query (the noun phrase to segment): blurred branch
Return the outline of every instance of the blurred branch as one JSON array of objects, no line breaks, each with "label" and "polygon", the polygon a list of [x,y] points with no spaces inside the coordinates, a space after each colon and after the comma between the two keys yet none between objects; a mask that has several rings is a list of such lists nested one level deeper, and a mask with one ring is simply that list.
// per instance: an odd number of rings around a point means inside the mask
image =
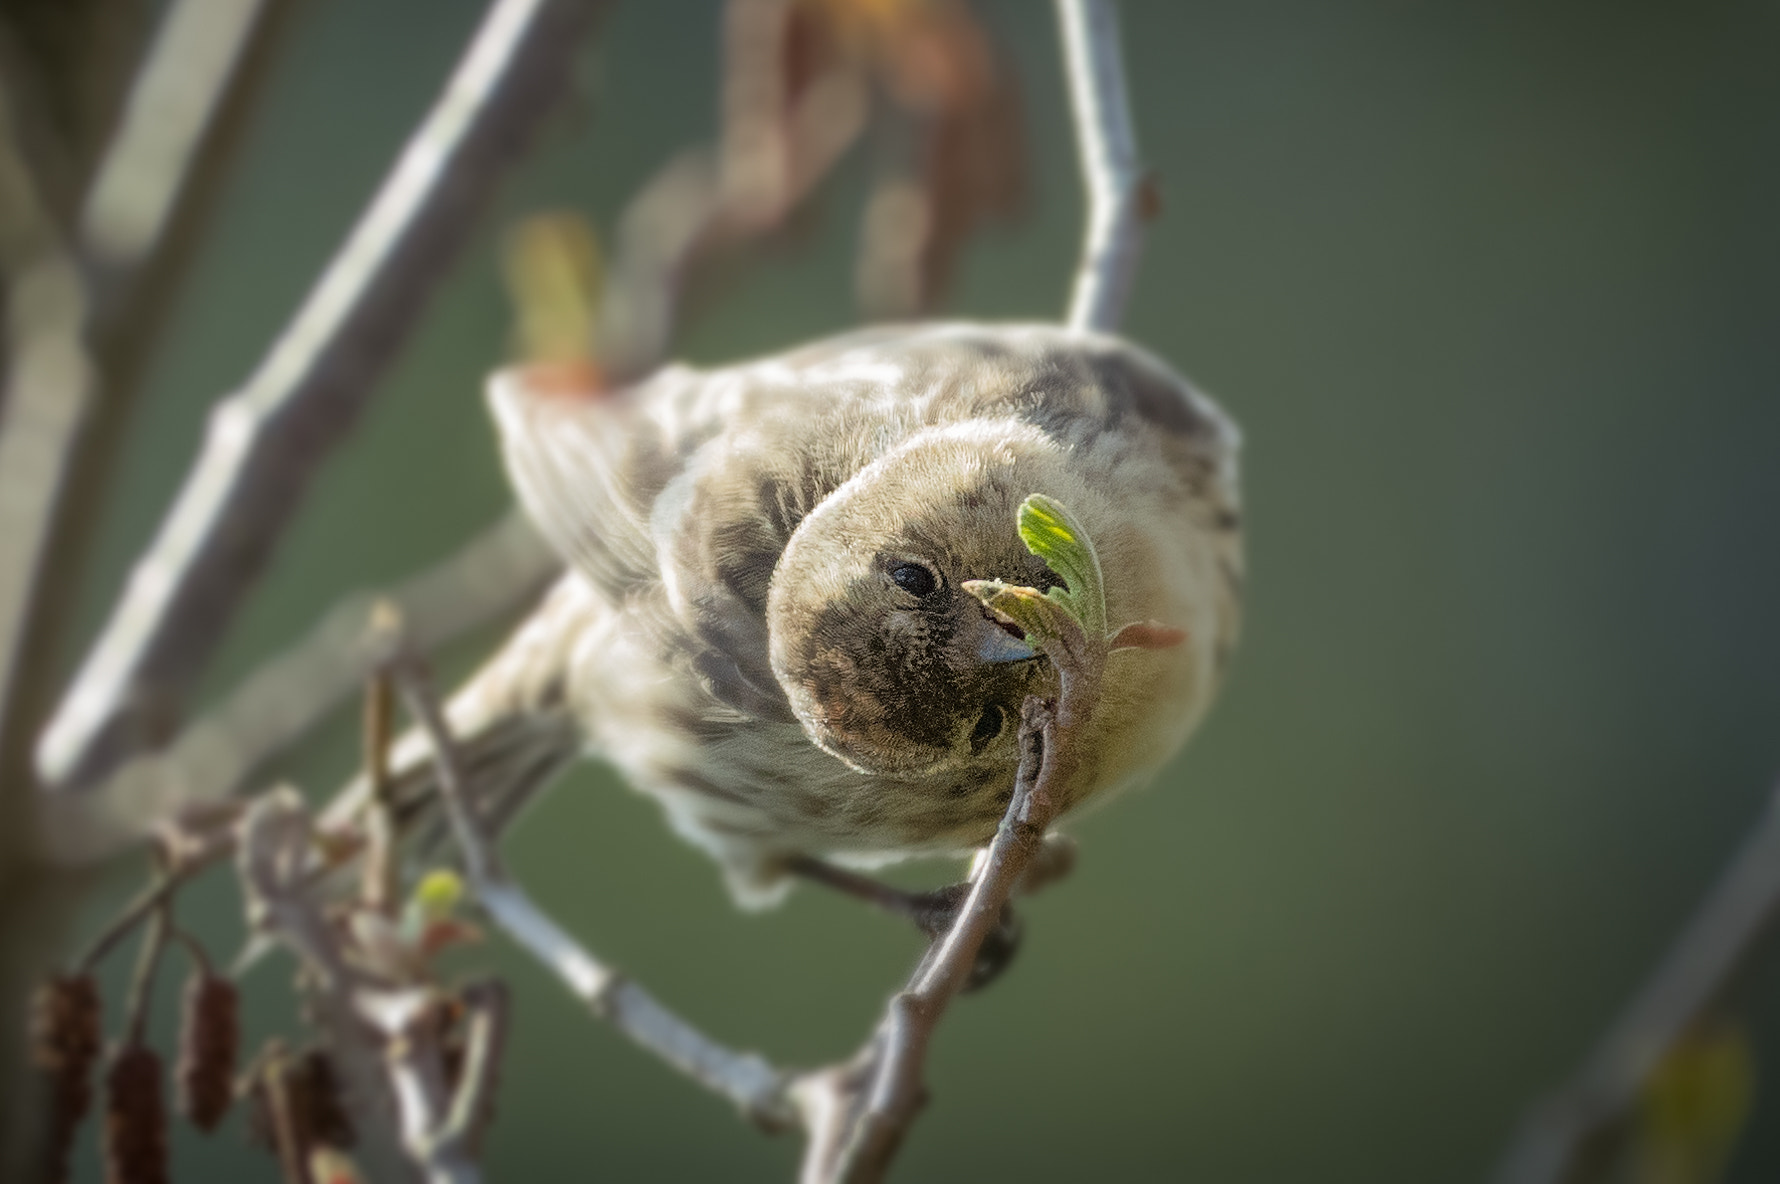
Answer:
[{"label": "blurred branch", "polygon": [[178,0],[166,11],[132,85],[119,121],[82,203],[76,230],[84,268],[95,291],[95,320],[110,333],[143,269],[159,254],[173,254],[183,261],[196,227],[206,221],[222,162],[231,157],[247,115],[261,91],[273,48],[287,30],[300,0]]},{"label": "blurred branch", "polygon": [[603,4],[598,0],[496,0],[437,103],[408,142],[390,175],[295,317],[242,390],[214,407],[206,445],[42,739],[38,756],[40,774],[54,785],[90,784],[135,749],[166,737],[183,702],[295,508],[310,476],[346,431],[415,320],[436,281],[475,225],[475,216],[502,173],[569,83],[583,30]]},{"label": "blurred branch", "polygon": [[505,984],[497,980],[484,980],[465,987],[459,994],[467,1012],[465,1048],[461,1082],[455,1091],[445,1123],[434,1135],[441,1142],[460,1142],[466,1147],[473,1146],[483,1123],[490,1112],[501,1057],[506,1047],[510,1010],[510,994]]},{"label": "blurred branch", "polygon": [[726,20],[727,67],[723,139],[717,148],[693,147],[674,155],[630,200],[617,223],[611,287],[601,316],[597,354],[611,379],[620,382],[641,378],[658,365],[669,351],[686,289],[699,268],[782,227],[858,137],[867,119],[869,99],[864,80],[851,70],[829,69],[795,95],[784,93],[780,65],[762,43],[780,44],[793,6],[780,0],[742,0],[731,5]]},{"label": "blurred branch", "polygon": [[57,0],[53,3],[12,3],[0,5],[0,74],[5,80],[17,150],[28,165],[45,212],[62,239],[72,239],[88,183],[107,145],[142,45],[143,33],[155,14],[138,0]]},{"label": "blurred branch", "polygon": [[[8,1015],[44,953],[49,937],[72,898],[74,884],[49,871],[37,842],[39,816],[29,751],[53,697],[55,665],[102,495],[148,350],[259,92],[259,83],[293,0],[234,1],[234,20],[213,21],[219,0],[176,0],[144,59],[126,116],[97,156],[136,49],[135,5],[84,1],[8,9],[0,53],[6,123],[0,147],[0,217],[8,315],[4,400],[0,407],[0,827],[7,848],[0,856],[0,1010]],[[89,170],[114,191],[153,190],[154,216],[140,219],[126,242],[103,246],[95,239],[113,220],[79,192]],[[34,1137],[28,1098],[0,1119],[0,1175],[21,1164]],[[76,63],[62,63],[39,44],[60,20],[81,24]],[[0,1037],[0,1093],[19,1099],[13,1076],[20,1063],[10,1025]],[[141,81],[181,71],[179,94]],[[209,50],[187,63],[196,36]]]},{"label": "blurred branch", "polygon": [[52,796],[44,802],[58,857],[71,862],[89,862],[139,839],[163,821],[240,790],[267,761],[306,734],[398,651],[427,653],[467,631],[528,604],[560,570],[560,561],[516,510],[438,564],[388,590],[355,592],[335,605],[304,639],[261,664],[216,707],[189,726],[166,748],[132,758],[89,794]]},{"label": "blurred branch", "polygon": [[473,1184],[481,1178],[472,1153],[476,1130],[491,1098],[507,1028],[508,994],[499,982],[487,981],[466,987],[461,996],[466,1008],[468,1033],[462,1079],[453,1090],[443,1079],[441,1059],[433,1042],[414,1038],[417,1029],[424,1030],[425,1014],[408,1017],[393,1008],[382,1022],[389,1045],[385,1058],[397,1104],[403,1145],[428,1184]]},{"label": "blurred branch", "polygon": [[1582,1179],[1598,1159],[1602,1143],[1632,1111],[1653,1071],[1720,1004],[1780,921],[1780,800],[1776,800],[1722,872],[1718,882],[1623,1013],[1588,1058],[1572,1082],[1530,1114],[1496,1174],[1498,1184],[1554,1184]]},{"label": "blurred branch", "polygon": [[795,1125],[797,1118],[785,1096],[786,1075],[755,1054],[735,1051],[714,1041],[663,1006],[643,988],[599,961],[531,901],[522,886],[510,876],[468,800],[468,782],[435,692],[413,662],[401,662],[394,673],[410,713],[430,740],[442,798],[473,892],[487,913],[514,941],[551,970],[596,1015],[609,1021],[630,1039],[703,1086],[733,1101],[748,1117],[772,1129]]},{"label": "blurred branch", "polygon": [[1118,329],[1134,282],[1142,241],[1141,195],[1144,183],[1131,118],[1116,9],[1113,0],[1056,0],[1079,157],[1088,198],[1087,229],[1067,317],[1070,327],[1109,332]]},{"label": "blurred branch", "polygon": [[[74,587],[90,510],[111,460],[148,340],[170,298],[202,209],[213,192],[249,103],[274,31],[292,0],[245,4],[238,0],[182,0],[172,8],[147,56],[122,122],[95,173],[94,189],[81,211],[78,237],[64,238],[31,192],[20,192],[9,205],[41,223],[32,235],[37,245],[9,292],[14,312],[4,420],[0,422],[0,500],[6,528],[0,534],[0,656],[0,716],[8,719],[25,646],[58,634],[34,610],[41,599],[52,616],[67,597],[42,597],[39,586]],[[86,429],[100,408],[106,413],[95,432]],[[13,186],[27,190],[36,179],[20,175]],[[28,728],[9,722],[15,744]],[[51,536],[58,541],[53,558],[44,544]]]},{"label": "blurred branch", "polygon": [[[238,827],[238,870],[251,930],[284,944],[303,964],[307,984],[319,1005],[319,1018],[356,1099],[357,1126],[377,1141],[372,1152],[387,1160],[410,1150],[406,1137],[410,1121],[421,1135],[444,1122],[443,1090],[423,1091],[403,1103],[399,1096],[404,1088],[413,1089],[421,1058],[432,1054],[431,1082],[442,1082],[436,1043],[427,1041],[421,1022],[427,1009],[425,992],[416,988],[396,988],[373,978],[349,959],[342,930],[330,923],[311,893],[307,871],[311,850],[311,824],[299,793],[287,787],[268,793],[250,804]],[[401,1131],[387,1131],[380,1117],[394,1113],[398,1102],[403,1126]],[[473,1165],[465,1164],[469,1174],[441,1177],[462,1184],[479,1178]]]}]

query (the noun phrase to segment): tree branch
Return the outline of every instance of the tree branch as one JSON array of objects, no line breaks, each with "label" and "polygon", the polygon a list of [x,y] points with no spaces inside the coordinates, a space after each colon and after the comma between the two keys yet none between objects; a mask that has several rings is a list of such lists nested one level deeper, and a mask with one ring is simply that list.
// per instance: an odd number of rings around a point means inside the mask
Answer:
[{"label": "tree branch", "polygon": [[568,84],[583,29],[603,4],[598,0],[496,0],[437,103],[413,135],[384,184],[289,326],[241,391],[216,405],[204,449],[41,742],[39,772],[53,784],[90,784],[135,748],[164,738],[247,589],[265,561],[317,466],[339,441],[417,317],[438,277],[471,231],[483,200]]},{"label": "tree branch", "polygon": [[1086,233],[1066,322],[1073,328],[1111,332],[1119,326],[1131,291],[1142,245],[1140,199],[1144,177],[1138,158],[1127,92],[1117,15],[1113,0],[1056,0],[1075,133],[1088,204]]},{"label": "tree branch", "polygon": [[748,1117],[772,1130],[796,1125],[798,1116],[786,1097],[787,1075],[756,1054],[734,1050],[714,1041],[668,1009],[640,986],[599,961],[530,900],[522,886],[511,877],[469,803],[466,779],[445,718],[429,681],[413,662],[398,662],[393,673],[412,716],[431,741],[442,799],[474,893],[492,920],[530,954],[552,970],[594,1014],[609,1021],[634,1042],[706,1088],[734,1102]]},{"label": "tree branch", "polygon": [[[353,999],[362,979],[345,957],[339,937],[308,892],[307,874],[311,837],[310,819],[299,793],[283,786],[253,801],[237,828],[237,867],[251,930],[285,944],[301,963],[320,1006],[319,1017],[352,1093],[359,1101],[359,1112],[368,1116],[388,1109],[392,1098],[377,1056],[366,1037],[367,1025]],[[383,1161],[395,1162],[400,1153],[393,1140],[382,1135],[383,1124],[369,1120],[361,1124],[373,1141],[372,1154]]]},{"label": "tree branch", "polygon": [[491,979],[472,984],[459,993],[467,1011],[465,1023],[467,1031],[461,1080],[454,1095],[446,1123],[439,1133],[440,1139],[461,1142],[466,1149],[473,1147],[490,1110],[501,1056],[505,1051],[510,1011],[510,994],[504,983]]},{"label": "tree branch", "polygon": [[476,627],[528,604],[560,570],[560,561],[517,510],[473,538],[455,554],[386,591],[360,591],[341,600],[303,639],[266,661],[239,684],[219,706],[185,728],[171,745],[127,762],[91,793],[52,796],[45,801],[49,836],[59,858],[72,862],[94,861],[136,841],[168,818],[239,791],[266,762],[310,731],[397,652],[427,653]]},{"label": "tree branch", "polygon": [[474,1136],[494,1085],[495,1070],[505,1034],[506,999],[502,989],[485,983],[464,993],[469,1013],[465,1068],[455,1089],[446,1080],[436,989],[425,980],[387,979],[367,968],[364,948],[350,946],[349,928],[331,924],[311,894],[307,873],[311,835],[311,819],[296,792],[281,788],[257,800],[244,815],[239,830],[239,867],[253,929],[286,945],[300,958],[321,1007],[331,1041],[353,1081],[365,1127],[380,1130],[376,1117],[394,1111],[397,1143],[428,1184],[478,1184],[482,1176],[473,1155]]},{"label": "tree branch", "polygon": [[[0,37],[7,125],[0,157],[8,325],[4,395],[0,395],[0,834],[0,1011],[8,1012],[49,953],[46,936],[59,926],[79,885],[50,867],[39,842],[40,807],[30,754],[62,674],[57,664],[97,515],[147,356],[230,160],[237,134],[251,118],[261,79],[293,0],[233,4],[238,19],[219,29],[188,14],[215,8],[218,0],[178,0],[168,5],[119,125],[100,156],[86,134],[100,135],[111,122],[112,93],[121,94],[137,44],[134,5],[75,3],[7,13],[19,22],[82,21],[78,70],[29,48],[35,36],[10,25]],[[64,143],[49,143],[57,121],[37,119],[38,155],[25,151],[24,105],[49,102],[63,88],[104,100]],[[155,208],[126,234],[107,237],[122,199],[105,208],[79,188],[89,170],[122,197],[153,191]],[[29,1100],[0,1112],[0,1176],[15,1171],[34,1136]],[[27,1091],[13,1079],[21,1060],[10,1032],[0,1034],[0,1094],[16,1098]],[[176,96],[140,81],[177,70],[181,84]],[[184,60],[194,36],[208,40],[200,60]]]},{"label": "tree branch", "polygon": [[1499,1184],[1556,1184],[1578,1178],[1596,1142],[1635,1106],[1641,1089],[1662,1060],[1726,995],[1780,921],[1780,799],[1774,799],[1762,821],[1722,871],[1720,879],[1621,1016],[1597,1046],[1569,1085],[1531,1112],[1495,1176]]},{"label": "tree branch", "polygon": [[810,1135],[800,1179],[803,1184],[874,1184],[882,1179],[925,1100],[924,1068],[928,1047],[947,1006],[969,978],[980,948],[1036,855],[1043,849],[1046,832],[1067,799],[1067,786],[1080,768],[1079,742],[1098,696],[1107,650],[1105,640],[1088,637],[1073,620],[1065,620],[1065,637],[1045,647],[1059,673],[1061,692],[1055,703],[1030,695],[1022,706],[1020,763],[1011,800],[993,842],[978,863],[970,891],[953,924],[917,966],[908,986],[892,999],[871,1040],[850,1063],[802,1076],[791,1089]]}]

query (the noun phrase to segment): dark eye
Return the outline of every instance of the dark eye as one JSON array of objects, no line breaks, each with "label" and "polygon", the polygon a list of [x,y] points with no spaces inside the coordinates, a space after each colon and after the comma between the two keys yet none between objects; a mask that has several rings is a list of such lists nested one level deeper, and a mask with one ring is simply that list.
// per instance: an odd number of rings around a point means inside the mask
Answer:
[{"label": "dark eye", "polygon": [[1000,734],[1004,726],[1007,714],[1005,708],[998,704],[991,704],[984,711],[977,722],[971,736],[971,744],[973,751],[980,751]]},{"label": "dark eye", "polygon": [[932,570],[919,563],[904,562],[897,564],[890,569],[890,577],[898,587],[917,597],[925,597],[933,593],[939,584]]}]

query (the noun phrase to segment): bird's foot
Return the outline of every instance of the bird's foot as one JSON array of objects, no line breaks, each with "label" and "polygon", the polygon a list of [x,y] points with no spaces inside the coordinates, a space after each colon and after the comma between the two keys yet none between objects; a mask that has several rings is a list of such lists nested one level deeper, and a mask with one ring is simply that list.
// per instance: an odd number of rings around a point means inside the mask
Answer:
[{"label": "bird's foot", "polygon": [[[787,860],[787,871],[861,900],[885,912],[908,920],[936,943],[949,932],[972,886],[968,881],[925,892],[906,891],[812,857],[800,856]],[[990,984],[1004,971],[1018,950],[1024,928],[1011,903],[1004,904],[995,927],[986,935],[963,989],[972,992]]]},{"label": "bird's foot", "polygon": [[[987,986],[1003,973],[1018,951],[1023,935],[1023,923],[1010,902],[1003,903],[996,925],[987,932],[962,990],[969,993]],[[953,926],[972,886],[969,882],[962,882],[927,892],[909,894],[910,919],[935,942],[941,941]]]}]

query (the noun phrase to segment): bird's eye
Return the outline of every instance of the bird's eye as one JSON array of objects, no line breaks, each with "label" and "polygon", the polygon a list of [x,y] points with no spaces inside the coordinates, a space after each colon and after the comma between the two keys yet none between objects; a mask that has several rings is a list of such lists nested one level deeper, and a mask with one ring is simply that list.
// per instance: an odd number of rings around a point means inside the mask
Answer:
[{"label": "bird's eye", "polygon": [[971,745],[973,752],[979,752],[1000,734],[1004,726],[1007,714],[1006,709],[998,704],[990,704],[984,711],[977,722],[971,735]]},{"label": "bird's eye", "polygon": [[917,597],[926,597],[936,590],[938,582],[934,572],[923,564],[911,562],[901,562],[890,568],[890,577],[897,586]]}]

